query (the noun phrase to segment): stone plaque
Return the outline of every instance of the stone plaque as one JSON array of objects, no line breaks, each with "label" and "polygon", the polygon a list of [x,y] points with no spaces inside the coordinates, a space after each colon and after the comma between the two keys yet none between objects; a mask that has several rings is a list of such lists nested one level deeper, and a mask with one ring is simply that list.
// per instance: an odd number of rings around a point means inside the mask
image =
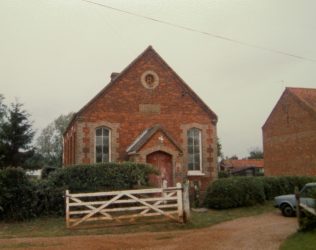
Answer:
[{"label": "stone plaque", "polygon": [[140,113],[153,114],[160,114],[160,105],[158,104],[140,104],[139,107],[139,111]]}]

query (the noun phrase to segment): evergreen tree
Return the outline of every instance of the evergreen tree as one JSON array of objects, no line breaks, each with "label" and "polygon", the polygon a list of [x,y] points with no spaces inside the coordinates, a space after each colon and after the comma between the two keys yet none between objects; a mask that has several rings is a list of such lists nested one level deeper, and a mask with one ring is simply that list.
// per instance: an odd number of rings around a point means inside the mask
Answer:
[{"label": "evergreen tree", "polygon": [[4,116],[6,111],[6,107],[3,103],[4,98],[2,94],[0,94],[0,125],[2,124]]},{"label": "evergreen tree", "polygon": [[12,104],[9,108],[2,109],[2,116],[0,130],[0,167],[13,166],[25,166],[26,160],[32,156],[34,152],[30,145],[32,141],[34,135],[34,131],[32,129],[32,124],[29,120],[29,114],[23,109],[23,105],[17,102]]},{"label": "evergreen tree", "polygon": [[[0,135],[2,132],[1,133],[2,129],[2,125],[4,121],[4,117],[6,112],[6,107],[3,103],[4,98],[3,95],[0,94]],[[2,165],[1,163],[4,158],[2,146],[2,143],[0,139],[0,166]]]}]

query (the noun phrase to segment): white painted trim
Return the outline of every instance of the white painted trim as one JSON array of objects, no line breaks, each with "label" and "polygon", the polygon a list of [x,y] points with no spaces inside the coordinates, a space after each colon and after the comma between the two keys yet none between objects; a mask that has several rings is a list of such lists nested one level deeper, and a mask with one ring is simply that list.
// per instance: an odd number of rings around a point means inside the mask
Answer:
[{"label": "white painted trim", "polygon": [[199,129],[199,147],[200,153],[199,151],[200,157],[200,163],[199,170],[201,173],[202,169],[202,151],[203,153],[202,146],[202,131],[203,130]]},{"label": "white painted trim", "polygon": [[199,170],[191,170],[187,172],[187,176],[204,176],[206,175]]},{"label": "white painted trim", "polygon": [[[141,133],[142,134],[135,139],[137,140],[133,140],[135,141],[127,148],[126,152],[128,152],[133,146],[134,148],[134,144],[135,146],[148,131],[148,129],[146,129]],[[133,153],[132,151],[131,153]]]}]

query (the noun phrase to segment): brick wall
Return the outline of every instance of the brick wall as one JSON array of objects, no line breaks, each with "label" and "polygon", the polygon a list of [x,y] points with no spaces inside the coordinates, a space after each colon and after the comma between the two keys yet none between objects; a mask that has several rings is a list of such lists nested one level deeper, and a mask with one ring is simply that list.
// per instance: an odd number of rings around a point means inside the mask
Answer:
[{"label": "brick wall", "polygon": [[316,114],[308,108],[296,97],[293,94],[286,90],[275,107],[263,128],[264,161],[265,175],[271,176],[302,175],[316,175]]}]

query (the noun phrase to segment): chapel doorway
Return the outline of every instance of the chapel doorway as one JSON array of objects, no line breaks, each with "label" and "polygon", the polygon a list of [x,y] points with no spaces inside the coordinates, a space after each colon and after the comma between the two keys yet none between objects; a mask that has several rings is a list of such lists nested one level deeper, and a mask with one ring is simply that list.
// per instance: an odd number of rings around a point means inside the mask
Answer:
[{"label": "chapel doorway", "polygon": [[147,155],[146,160],[147,163],[151,164],[155,167],[160,171],[160,175],[151,175],[149,178],[150,184],[157,187],[161,187],[164,180],[168,181],[167,182],[168,187],[174,186],[173,185],[173,175],[172,156],[169,154],[161,151],[157,151]]}]

